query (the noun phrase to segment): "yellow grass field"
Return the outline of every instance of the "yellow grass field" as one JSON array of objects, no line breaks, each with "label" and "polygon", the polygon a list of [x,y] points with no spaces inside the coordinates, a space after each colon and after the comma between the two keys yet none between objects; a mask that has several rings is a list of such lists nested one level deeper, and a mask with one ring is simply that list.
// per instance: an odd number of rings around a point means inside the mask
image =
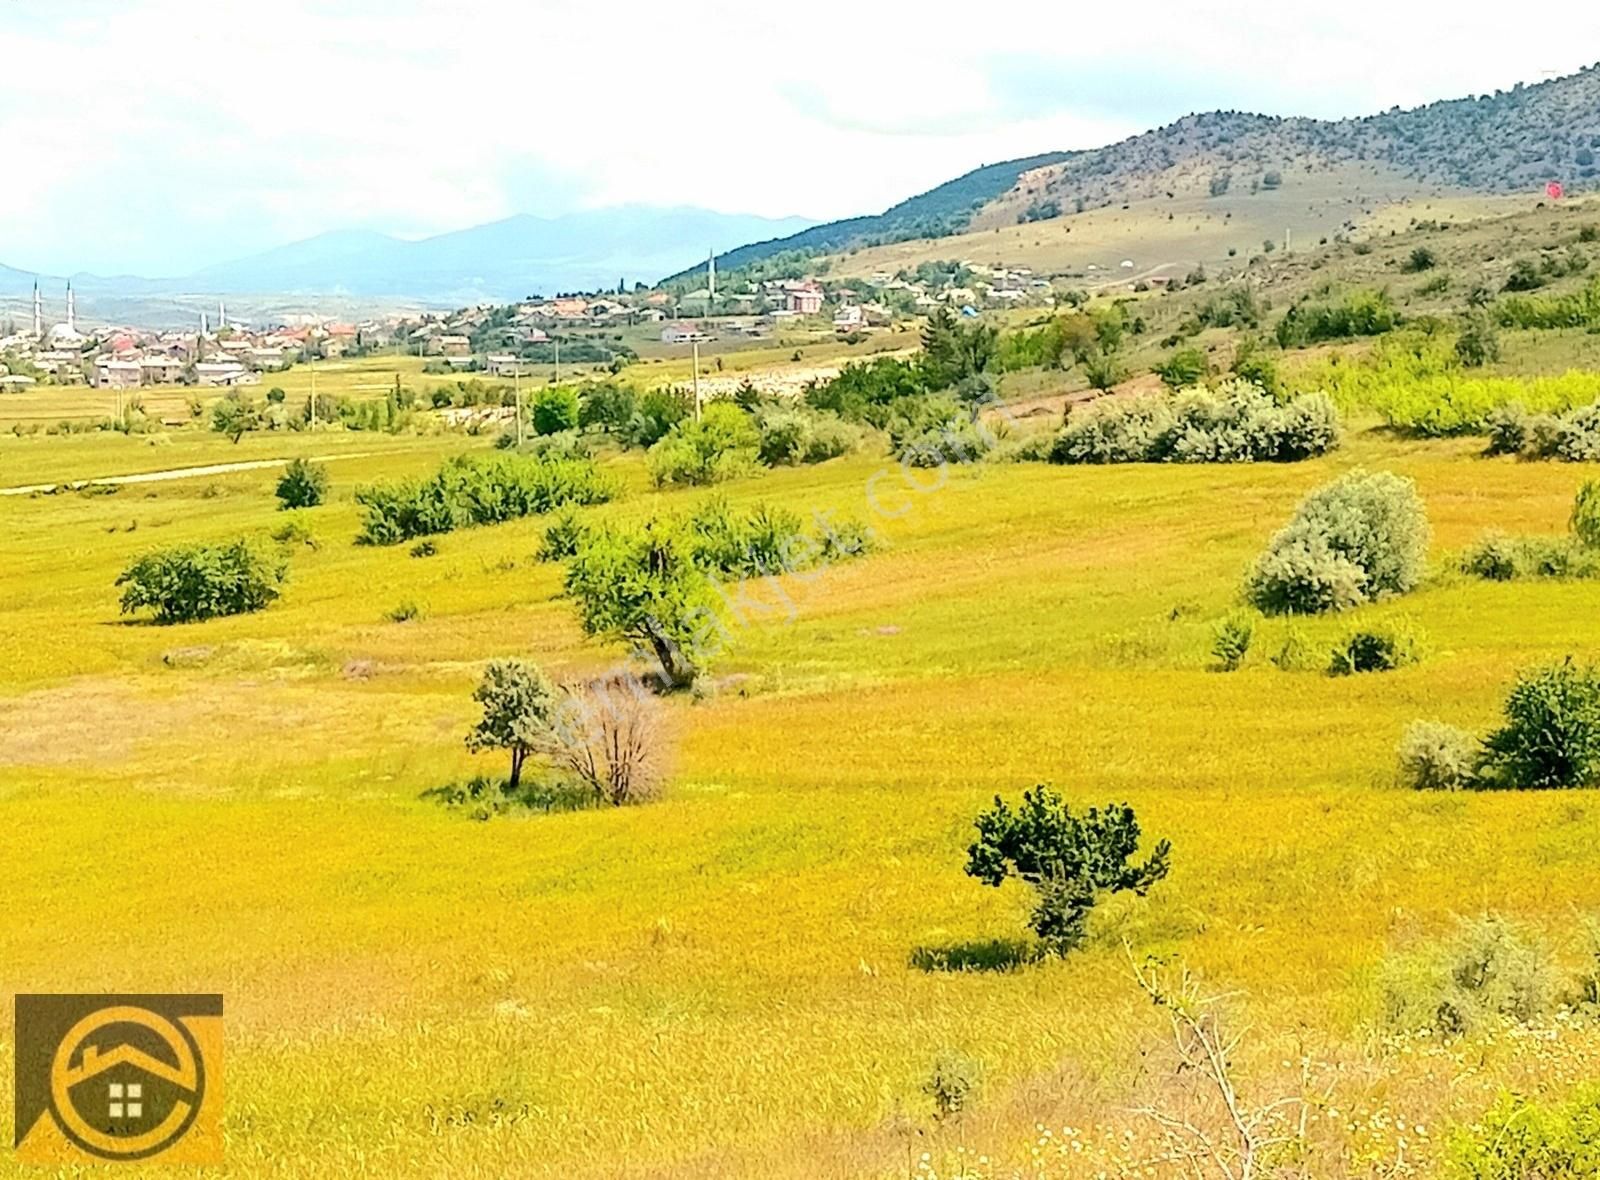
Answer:
[{"label": "yellow grass field", "polygon": [[[326,434],[229,442],[212,434],[0,439],[0,484],[299,454],[332,455],[333,502],[304,514],[318,544],[297,547],[283,601],[254,616],[163,628],[120,619],[113,580],[132,557],[156,545],[269,532],[279,521],[269,470],[124,487],[114,493],[0,497],[0,893],[0,992],[222,991],[226,1004],[226,1163],[205,1176],[714,1177],[1094,1176],[1144,1142],[1131,1106],[1160,1020],[1129,982],[1122,951],[1177,953],[1235,999],[1254,1027],[1240,1070],[1262,1088],[1305,1057],[1318,1082],[1308,1176],[1433,1175],[1448,1126],[1477,1118],[1502,1084],[1558,1096],[1600,1060],[1600,1038],[1582,1029],[1449,1051],[1397,1044],[1373,1033],[1373,974],[1386,955],[1489,908],[1536,925],[1575,963],[1575,917],[1600,899],[1600,803],[1572,794],[1418,796],[1394,785],[1393,747],[1408,721],[1428,717],[1482,730],[1519,667],[1600,647],[1600,582],[1482,584],[1445,571],[1448,556],[1488,530],[1560,532],[1585,467],[1479,459],[1472,441],[1405,443],[1363,427],[1331,458],[1290,466],[1061,468],[1030,464],[911,474],[870,455],[738,481],[725,494],[863,519],[882,535],[879,551],[792,587],[792,610],[759,584],[707,698],[670,702],[680,747],[667,798],[648,807],[473,821],[418,796],[501,764],[463,748],[482,662],[516,654],[564,675],[611,666],[622,653],[582,639],[555,567],[535,560],[544,521],[450,533],[432,557],[355,546],[358,483],[431,470],[442,456],[488,440]],[[1235,604],[1242,572],[1308,489],[1357,464],[1415,477],[1434,521],[1436,575],[1416,594],[1355,617],[1409,616],[1431,637],[1422,665],[1367,678],[1279,671],[1260,654],[1229,676],[1208,670],[1211,625]],[[962,873],[972,816],[990,799],[1047,780],[1080,805],[1132,802],[1149,836],[1173,840],[1174,872],[1144,900],[1120,897],[1097,910],[1089,945],[1065,959],[1000,971],[924,970],[927,953],[985,955],[1025,934],[1022,887],[987,890]],[[961,1051],[982,1067],[976,1106],[958,1127],[935,1127],[921,1086],[941,1052]],[[631,495],[600,513],[683,512],[705,493],[649,491],[637,457],[618,457]],[[11,1045],[0,1038],[0,1110],[11,1110]],[[1348,618],[1301,624],[1313,646],[1341,635]],[[1288,628],[1269,621],[1256,643],[1271,651]],[[423,615],[402,625],[385,616],[406,601]],[[0,1155],[0,1175],[40,1175]]]}]

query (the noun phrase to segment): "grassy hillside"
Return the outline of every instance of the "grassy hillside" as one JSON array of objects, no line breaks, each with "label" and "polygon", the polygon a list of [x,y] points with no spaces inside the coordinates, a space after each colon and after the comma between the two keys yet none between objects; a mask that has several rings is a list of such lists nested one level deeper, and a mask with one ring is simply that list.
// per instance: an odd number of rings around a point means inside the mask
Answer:
[{"label": "grassy hillside", "polygon": [[[878,215],[855,218],[815,226],[788,237],[748,245],[718,256],[717,266],[727,272],[788,251],[800,251],[815,254],[833,252],[859,243],[890,242],[911,238],[944,236],[964,229],[977,211],[1015,186],[1023,175],[1066,158],[1068,153],[1056,152],[982,167],[899,204]],[[664,279],[668,283],[707,273],[703,264]]]}]

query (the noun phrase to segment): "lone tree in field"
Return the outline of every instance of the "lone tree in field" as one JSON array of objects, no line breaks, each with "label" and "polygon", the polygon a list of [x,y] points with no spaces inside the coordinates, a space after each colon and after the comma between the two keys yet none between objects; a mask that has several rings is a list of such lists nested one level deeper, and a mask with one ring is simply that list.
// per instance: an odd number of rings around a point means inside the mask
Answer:
[{"label": "lone tree in field", "polygon": [[705,638],[717,630],[711,590],[704,575],[695,566],[689,544],[671,525],[654,520],[635,532],[601,531],[589,536],[569,562],[564,588],[576,605],[585,634],[633,643],[652,652],[660,664],[665,685],[673,689],[690,686],[712,653]]},{"label": "lone tree in field", "polygon": [[324,502],[328,486],[328,476],[324,468],[303,458],[297,458],[288,464],[276,487],[276,495],[283,509],[293,509],[315,507]]},{"label": "lone tree in field", "polygon": [[1133,812],[1127,805],[1110,805],[1075,817],[1059,794],[1042,785],[1026,793],[1016,811],[997,796],[993,807],[976,817],[977,839],[969,848],[968,875],[996,888],[1013,875],[1030,885],[1038,895],[1029,926],[1050,949],[1060,954],[1082,942],[1089,913],[1102,893],[1132,891],[1142,896],[1169,872],[1170,842],[1161,840],[1142,864],[1130,863],[1138,848],[1141,832]]},{"label": "lone tree in field", "polygon": [[509,750],[511,758],[511,771],[506,790],[513,793],[519,787],[524,764],[528,756],[550,746],[552,739],[552,725],[558,705],[557,690],[538,666],[515,660],[497,660],[489,664],[473,698],[482,706],[483,716],[465,739],[471,751]]}]

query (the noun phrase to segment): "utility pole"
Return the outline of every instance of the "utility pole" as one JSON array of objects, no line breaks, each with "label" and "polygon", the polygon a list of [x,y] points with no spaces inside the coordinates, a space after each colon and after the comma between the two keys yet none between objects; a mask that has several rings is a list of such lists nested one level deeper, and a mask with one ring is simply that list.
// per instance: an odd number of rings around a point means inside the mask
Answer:
[{"label": "utility pole", "polygon": [[701,400],[699,374],[700,365],[698,340],[694,340],[692,344],[694,407],[695,421],[701,421]]},{"label": "utility pole", "polygon": [[554,376],[555,380],[555,384],[559,385],[560,381],[560,335],[555,335],[554,340],[555,370]]},{"label": "utility pole", "polygon": [[313,433],[317,426],[317,406],[315,354],[310,354],[310,374],[311,390],[309,403],[310,407],[310,428]]},{"label": "utility pole", "polygon": [[516,427],[516,440],[519,448],[523,445],[524,434],[522,398],[520,387],[520,357],[513,369],[515,397]]}]

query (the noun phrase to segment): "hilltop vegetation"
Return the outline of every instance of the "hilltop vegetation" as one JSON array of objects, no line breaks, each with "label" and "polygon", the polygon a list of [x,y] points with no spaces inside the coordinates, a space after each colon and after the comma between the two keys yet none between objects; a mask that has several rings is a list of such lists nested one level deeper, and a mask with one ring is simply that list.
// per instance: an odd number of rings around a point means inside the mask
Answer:
[{"label": "hilltop vegetation", "polygon": [[1444,192],[1534,193],[1555,179],[1573,191],[1596,188],[1600,135],[1600,71],[1599,65],[1569,76],[1488,94],[1336,121],[1224,111],[1197,113],[1100,149],[1049,154],[984,168],[912,199],[879,216],[818,225],[791,237],[750,245],[719,257],[718,266],[731,271],[787,252],[808,255],[838,253],[916,238],[942,238],[976,229],[1058,222],[1093,210],[1140,201],[1208,200],[1222,205],[1252,194],[1304,189],[1326,178],[1361,199],[1355,210],[1405,197]]}]

